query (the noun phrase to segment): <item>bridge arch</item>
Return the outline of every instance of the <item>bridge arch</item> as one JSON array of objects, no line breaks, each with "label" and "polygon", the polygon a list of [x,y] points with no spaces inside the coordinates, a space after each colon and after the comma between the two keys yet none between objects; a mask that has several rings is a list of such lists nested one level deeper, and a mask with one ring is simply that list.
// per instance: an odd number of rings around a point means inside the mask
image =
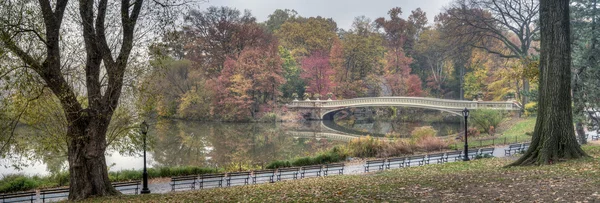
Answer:
[{"label": "bridge arch", "polygon": [[419,97],[369,97],[367,98],[358,98],[345,100],[311,101],[295,101],[287,107],[291,108],[297,108],[310,109],[312,112],[312,119],[324,119],[329,120],[333,118],[333,113],[344,109],[356,107],[398,106],[437,110],[447,112],[456,115],[461,115],[460,112],[464,109],[476,109],[483,108],[499,110],[521,110],[521,106],[511,101],[473,101],[455,100],[431,98]]},{"label": "bridge arch", "polygon": [[351,108],[370,107],[407,107],[425,109],[434,110],[438,110],[444,112],[450,113],[450,114],[458,116],[462,116],[461,110],[453,110],[438,108],[427,107],[416,105],[401,105],[395,104],[391,105],[351,105],[349,106],[336,109],[327,110],[323,112],[322,111],[321,118],[323,120],[333,120],[334,115],[338,112],[347,109]]}]

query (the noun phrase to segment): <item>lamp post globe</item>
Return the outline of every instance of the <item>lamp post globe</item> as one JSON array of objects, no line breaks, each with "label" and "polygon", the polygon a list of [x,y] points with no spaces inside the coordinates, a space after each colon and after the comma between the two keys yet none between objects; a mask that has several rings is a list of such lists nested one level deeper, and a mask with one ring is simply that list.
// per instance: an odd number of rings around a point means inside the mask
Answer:
[{"label": "lamp post globe", "polygon": [[143,157],[144,161],[143,172],[143,187],[141,191],[139,192],[142,194],[148,194],[151,192],[148,187],[148,175],[146,165],[146,139],[149,126],[148,125],[146,122],[147,121],[143,121],[140,126],[140,129],[143,136]]},{"label": "lamp post globe", "polygon": [[468,124],[467,122],[469,114],[469,111],[466,107],[462,112],[463,115],[465,120],[465,127],[464,125],[465,133],[464,137],[465,139],[464,150],[463,161],[469,161],[468,152],[468,137],[467,128]]}]

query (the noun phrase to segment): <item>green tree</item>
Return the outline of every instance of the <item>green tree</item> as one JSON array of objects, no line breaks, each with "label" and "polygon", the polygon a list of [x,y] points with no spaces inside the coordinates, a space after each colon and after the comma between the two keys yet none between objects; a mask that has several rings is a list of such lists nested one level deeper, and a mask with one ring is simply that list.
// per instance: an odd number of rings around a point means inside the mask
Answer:
[{"label": "green tree", "polygon": [[480,131],[482,131],[490,135],[491,135],[495,132],[493,132],[489,131],[492,129],[496,129],[500,123],[504,120],[504,112],[498,111],[499,110],[483,109],[479,109],[477,110],[472,112],[470,118],[472,122],[471,123],[478,127]]},{"label": "green tree", "polygon": [[284,98],[292,98],[292,96],[295,92],[298,95],[303,95],[305,90],[305,82],[300,78],[301,70],[293,56],[292,56],[290,51],[280,46],[279,49],[279,55],[281,56],[283,72],[283,75],[286,82],[280,86],[281,91]]},{"label": "green tree", "polygon": [[336,33],[337,29],[337,24],[332,19],[328,19],[317,16],[319,17],[301,18],[297,18],[294,20],[288,20],[275,32],[275,36],[279,39],[281,46],[291,51],[292,55],[298,60],[303,57],[309,55],[313,52],[318,51],[329,51],[332,45],[333,41],[337,37]]},{"label": "green tree", "polygon": [[295,10],[285,9],[284,10],[280,9],[276,9],[273,13],[268,16],[268,20],[265,23],[268,31],[272,33],[273,33],[278,30],[281,26],[283,24],[290,19],[295,19],[298,14]]},{"label": "green tree", "polygon": [[549,164],[568,159],[575,159],[588,156],[578,144],[574,135],[571,96],[571,55],[566,53],[571,53],[570,33],[569,0],[541,0],[540,6],[541,49],[540,68],[540,77],[538,111],[538,115],[530,147],[525,154],[510,166],[529,165],[540,165]]},{"label": "green tree", "polygon": [[572,79],[573,81],[574,119],[576,123],[576,131],[580,142],[586,143],[584,127],[586,123],[586,118],[590,119],[589,127],[596,126],[600,126],[599,118],[592,112],[586,111],[592,109],[599,109],[600,91],[598,84],[600,84],[600,57],[597,56],[600,54],[600,47],[598,43],[600,39],[600,28],[598,24],[598,4],[597,0],[576,0],[571,3],[573,34],[573,75]]}]

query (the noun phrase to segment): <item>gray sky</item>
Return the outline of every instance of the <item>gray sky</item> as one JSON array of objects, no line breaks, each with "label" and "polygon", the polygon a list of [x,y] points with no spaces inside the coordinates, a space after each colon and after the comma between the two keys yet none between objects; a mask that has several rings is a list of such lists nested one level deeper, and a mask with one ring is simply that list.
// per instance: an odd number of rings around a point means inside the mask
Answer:
[{"label": "gray sky", "polygon": [[434,16],[441,12],[442,8],[449,4],[452,0],[372,0],[368,1],[362,0],[209,0],[209,2],[201,5],[202,9],[211,6],[227,6],[236,8],[239,10],[249,9],[259,22],[265,21],[270,13],[277,9],[293,9],[297,11],[299,15],[306,17],[317,16],[332,18],[337,22],[339,28],[349,29],[354,19],[354,17],[364,15],[374,21],[378,17],[388,17],[387,12],[394,7],[401,7],[403,12],[402,17],[407,18],[411,11],[419,7],[426,12],[428,19],[428,23],[433,23]]}]

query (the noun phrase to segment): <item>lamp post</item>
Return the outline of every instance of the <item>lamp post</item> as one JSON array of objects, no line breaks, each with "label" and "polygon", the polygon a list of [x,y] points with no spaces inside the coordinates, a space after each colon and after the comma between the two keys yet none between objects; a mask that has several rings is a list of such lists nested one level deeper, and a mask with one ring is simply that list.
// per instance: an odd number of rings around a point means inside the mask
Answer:
[{"label": "lamp post", "polygon": [[142,194],[148,194],[151,192],[148,187],[148,177],[146,165],[146,138],[148,130],[148,124],[144,121],[143,121],[140,126],[141,131],[143,135],[143,156],[144,160],[143,175],[143,187],[141,191],[139,192]]},{"label": "lamp post", "polygon": [[469,111],[466,107],[462,112],[463,115],[465,120],[465,137],[464,152],[464,156],[463,161],[469,161],[468,152],[468,145],[467,128],[467,120],[469,115]]}]

